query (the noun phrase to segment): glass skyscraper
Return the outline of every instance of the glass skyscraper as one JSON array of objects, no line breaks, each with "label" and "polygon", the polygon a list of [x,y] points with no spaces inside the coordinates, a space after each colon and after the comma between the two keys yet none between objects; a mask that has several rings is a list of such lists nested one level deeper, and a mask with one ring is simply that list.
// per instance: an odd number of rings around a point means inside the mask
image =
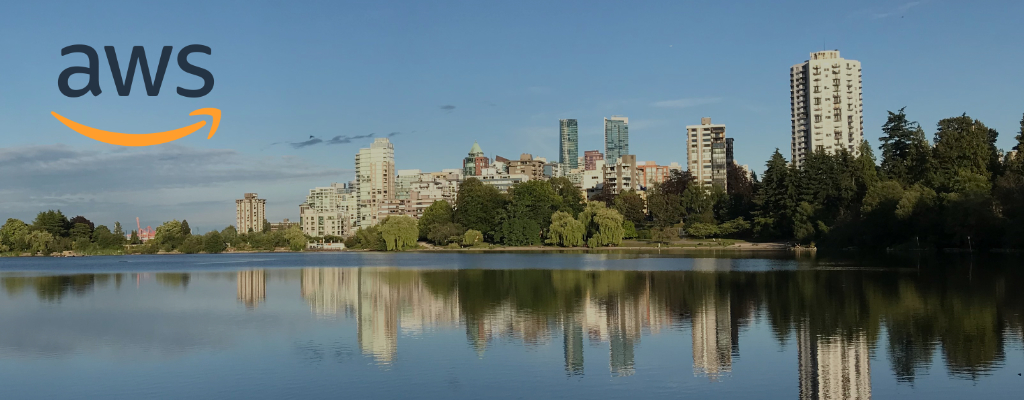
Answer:
[{"label": "glass skyscraper", "polygon": [[605,157],[606,163],[614,164],[618,158],[624,155],[630,154],[628,142],[629,138],[628,131],[628,117],[612,116],[613,117],[604,119],[605,137]]},{"label": "glass skyscraper", "polygon": [[568,171],[579,167],[578,162],[579,153],[578,150],[578,127],[576,119],[560,119],[560,135],[559,162],[564,173],[568,173]]}]

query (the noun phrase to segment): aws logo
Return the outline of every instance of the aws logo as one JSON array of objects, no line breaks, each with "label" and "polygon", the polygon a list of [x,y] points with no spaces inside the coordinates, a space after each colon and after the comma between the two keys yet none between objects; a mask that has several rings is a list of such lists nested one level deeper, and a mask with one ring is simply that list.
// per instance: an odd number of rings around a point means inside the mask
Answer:
[{"label": "aws logo", "polygon": [[[133,47],[127,68],[123,76],[113,46],[105,46],[104,48],[117,93],[121,96],[129,96],[132,88],[136,67],[140,66],[147,96],[159,95],[168,63],[172,52],[172,46],[163,46],[155,74],[151,71],[143,46]],[[51,112],[54,117],[76,132],[98,141],[121,146],[147,146],[165,143],[182,138],[202,128],[206,124],[205,120],[180,128],[161,132],[140,134],[119,133],[90,127],[71,120],[55,112]],[[89,67],[76,66],[65,69],[58,77],[58,87],[61,93],[68,97],[77,98],[89,93],[96,97],[102,93],[99,81],[99,65],[97,52],[90,46],[80,44],[64,47],[61,52],[62,56],[75,53],[83,53],[88,57]],[[213,54],[208,46],[194,44],[182,48],[177,55],[177,64],[182,71],[203,79],[204,85],[196,90],[177,87],[176,91],[179,95],[190,98],[198,98],[209,94],[214,85],[214,77],[209,71],[191,64],[188,59],[188,55],[194,53]],[[218,128],[221,117],[221,110],[214,108],[200,108],[190,113],[191,116],[207,115],[212,117],[208,139],[212,137]],[[78,89],[72,89],[69,84],[69,79],[76,74],[85,74],[89,76],[88,84]]]}]

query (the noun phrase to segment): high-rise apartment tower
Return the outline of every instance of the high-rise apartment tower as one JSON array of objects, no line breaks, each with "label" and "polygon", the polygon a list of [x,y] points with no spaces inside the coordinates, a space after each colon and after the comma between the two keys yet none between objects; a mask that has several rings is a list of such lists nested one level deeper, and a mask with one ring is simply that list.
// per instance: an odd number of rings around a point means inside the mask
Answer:
[{"label": "high-rise apartment tower", "polygon": [[862,76],[860,61],[842,59],[838,50],[811,53],[808,61],[791,67],[791,121],[792,127],[791,160],[796,166],[800,166],[810,151],[823,151],[829,153],[834,153],[844,149],[855,155],[859,153],[859,146],[863,138]]}]

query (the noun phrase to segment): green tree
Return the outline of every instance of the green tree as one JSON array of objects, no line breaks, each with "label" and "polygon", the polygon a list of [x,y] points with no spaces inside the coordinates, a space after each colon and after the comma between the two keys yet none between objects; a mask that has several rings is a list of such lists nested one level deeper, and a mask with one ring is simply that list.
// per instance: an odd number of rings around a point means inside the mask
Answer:
[{"label": "green tree", "polygon": [[558,210],[566,212],[572,215],[576,215],[584,210],[586,201],[581,190],[574,185],[571,180],[565,177],[558,177],[548,181],[555,193],[560,199],[560,205]]},{"label": "green tree", "polygon": [[192,232],[190,227],[187,221],[183,219],[181,223],[182,236],[185,237],[192,235]]},{"label": "green tree", "polygon": [[616,246],[620,245],[624,234],[623,225],[624,218],[616,210],[608,208],[601,202],[592,202],[588,203],[586,208],[580,215],[578,219],[586,229],[587,235],[587,247],[595,247]]},{"label": "green tree", "polygon": [[558,210],[561,204],[561,200],[547,181],[537,180],[532,180],[515,184],[509,191],[509,203],[507,207],[516,209],[516,217],[528,219],[540,227],[546,227],[550,225],[551,215]]},{"label": "green tree", "polygon": [[763,238],[780,238],[792,236],[792,220],[795,207],[795,183],[794,170],[790,168],[777,148],[766,164],[766,169],[762,177],[760,189],[755,196],[755,203],[757,207],[755,218],[756,233]]},{"label": "green tree", "polygon": [[681,200],[679,195],[668,193],[664,191],[664,186],[656,184],[648,191],[647,204],[651,220],[655,226],[661,227],[675,225],[681,221]]},{"label": "green tree", "polygon": [[454,216],[454,221],[467,228],[482,232],[486,235],[493,235],[499,224],[498,218],[500,214],[494,211],[504,209],[505,203],[505,196],[492,186],[486,185],[476,178],[469,178],[461,184],[458,192]]},{"label": "green tree", "polygon": [[172,220],[163,223],[161,226],[157,227],[153,241],[156,246],[165,251],[172,251],[182,244],[185,238],[183,236],[180,222],[176,220]]},{"label": "green tree", "polygon": [[226,248],[226,243],[221,233],[215,230],[206,233],[203,237],[203,250],[207,253],[214,254],[223,252]]},{"label": "green tree", "polygon": [[220,231],[223,241],[233,247],[234,247],[240,244],[239,239],[239,234],[236,229],[233,225],[229,225]]},{"label": "green tree", "polygon": [[[286,246],[292,251],[301,251],[305,249],[309,240],[309,239],[302,231],[299,227],[293,226],[280,233],[285,246]],[[417,231],[414,231],[412,239],[414,247],[417,234]],[[403,217],[412,220],[413,229],[415,229],[415,220],[410,217]]]},{"label": "green tree", "polygon": [[695,222],[687,225],[686,231],[688,235],[698,237],[705,239],[709,237],[713,237],[718,235],[718,228],[714,223],[709,223]]},{"label": "green tree", "polygon": [[902,108],[895,113],[888,111],[888,118],[882,129],[884,136],[880,137],[882,156],[881,169],[883,174],[886,178],[894,180],[905,186],[924,181],[927,177],[931,156],[931,150],[924,131],[917,122],[910,122],[904,112],[905,108]]},{"label": "green tree", "polygon": [[74,223],[68,233],[68,235],[72,240],[87,239],[91,238],[93,229],[87,224],[83,223]]},{"label": "green tree", "polygon": [[54,240],[54,236],[46,230],[34,230],[29,233],[28,238],[29,250],[34,253],[50,254],[50,247]]},{"label": "green tree", "polygon": [[453,223],[454,212],[450,204],[444,200],[437,200],[424,210],[423,215],[419,220],[418,224],[419,228],[419,236],[420,240],[427,240],[431,230],[435,225],[442,224]]},{"label": "green tree", "polygon": [[141,239],[140,239],[136,230],[132,230],[131,233],[130,240],[129,238],[129,243],[133,245],[142,244]]},{"label": "green tree", "polygon": [[483,235],[480,231],[474,230],[467,230],[463,237],[462,244],[464,246],[470,247],[479,245],[483,244]]},{"label": "green tree", "polygon": [[537,245],[541,243],[541,227],[533,219],[517,218],[510,218],[504,220],[496,232],[495,237],[500,243],[506,246],[526,246]]},{"label": "green tree", "polygon": [[990,168],[991,161],[995,155],[996,150],[991,142],[990,131],[981,121],[975,120],[965,114],[961,116],[944,119],[938,122],[938,130],[935,135],[935,145],[933,150],[935,171],[935,188],[950,192],[952,183],[962,173],[979,175],[989,179],[993,177]]},{"label": "green tree", "polygon": [[638,237],[638,233],[634,224],[630,221],[627,220],[623,222],[623,231],[624,229],[623,238],[626,239],[635,239]]},{"label": "green tree", "polygon": [[122,226],[119,222],[115,222],[114,231],[113,229],[113,234],[121,238],[122,241],[125,240],[126,236]]},{"label": "green tree", "polygon": [[110,231],[104,224],[96,227],[94,231],[93,230],[92,240],[99,249],[118,249],[121,247],[123,240],[123,236],[119,236]]},{"label": "green tree", "polygon": [[662,192],[669,195],[682,196],[684,192],[688,189],[690,185],[696,183],[692,174],[689,170],[684,171],[676,170],[672,170],[668,178],[661,185]]},{"label": "green tree", "polygon": [[687,223],[694,222],[715,223],[715,214],[716,206],[720,204],[725,198],[725,192],[717,185],[712,186],[690,185],[681,197],[680,204],[686,215],[685,219]]},{"label": "green tree", "polygon": [[388,249],[382,236],[378,226],[370,226],[372,227],[359,228],[352,237],[345,241],[345,246],[348,248],[384,251]]},{"label": "green tree", "polygon": [[418,229],[416,220],[407,216],[392,216],[386,218],[380,225],[381,236],[385,243],[387,251],[401,251],[417,247]]},{"label": "green tree", "polygon": [[643,223],[646,218],[645,210],[646,206],[642,197],[636,192],[632,190],[621,192],[614,200],[614,209],[618,211],[626,220],[631,222],[635,225]]},{"label": "green tree", "polygon": [[30,247],[29,240],[30,227],[19,219],[9,218],[0,229],[0,250],[5,251],[24,251]]},{"label": "green tree", "polygon": [[452,243],[457,243],[461,241],[466,230],[465,228],[458,224],[451,222],[439,223],[432,226],[427,239],[434,244],[443,246]]},{"label": "green tree", "polygon": [[204,248],[203,237],[196,235],[189,235],[184,238],[182,242],[176,249],[182,253],[187,254],[195,254],[201,252]]},{"label": "green tree", "polygon": [[[677,228],[667,227],[652,228],[651,235],[651,240],[658,243],[669,243],[679,237],[678,230]],[[698,223],[694,225],[703,225]]]},{"label": "green tree", "polygon": [[81,223],[87,225],[89,230],[90,235],[95,228],[95,224],[83,216],[80,215],[73,218],[69,219],[69,227],[73,227],[76,224]]},{"label": "green tree", "polygon": [[67,237],[70,226],[68,219],[63,214],[60,210],[49,210],[47,211],[38,213],[32,224],[33,230],[42,230],[48,232],[52,238],[61,237]]},{"label": "green tree", "polygon": [[586,232],[583,224],[572,217],[572,215],[566,212],[558,211],[552,215],[552,221],[549,230],[549,236],[548,243],[564,247],[576,247],[583,245],[583,238]]}]

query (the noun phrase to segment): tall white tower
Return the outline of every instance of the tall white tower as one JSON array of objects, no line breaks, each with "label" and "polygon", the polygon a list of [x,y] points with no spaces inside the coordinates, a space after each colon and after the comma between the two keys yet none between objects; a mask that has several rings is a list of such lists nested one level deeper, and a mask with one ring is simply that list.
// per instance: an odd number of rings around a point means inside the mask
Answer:
[{"label": "tall white tower", "polygon": [[844,148],[856,156],[859,152],[859,146],[863,138],[862,76],[860,61],[842,59],[838,50],[811,53],[808,61],[791,67],[791,121],[792,125],[791,160],[796,166],[800,166],[810,151],[823,151],[832,154]]},{"label": "tall white tower", "polygon": [[386,138],[376,138],[369,148],[360,149],[355,159],[356,173],[357,227],[365,227],[376,225],[379,221],[379,212],[381,203],[386,200],[391,200],[395,198],[395,161],[393,144]]}]

